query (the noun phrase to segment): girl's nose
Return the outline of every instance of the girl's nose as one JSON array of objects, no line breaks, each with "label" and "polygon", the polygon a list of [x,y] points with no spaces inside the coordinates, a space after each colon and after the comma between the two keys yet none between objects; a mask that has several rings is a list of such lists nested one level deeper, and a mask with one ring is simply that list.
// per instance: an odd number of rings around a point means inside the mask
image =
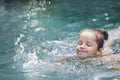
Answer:
[{"label": "girl's nose", "polygon": [[85,48],[85,44],[83,44],[79,46],[81,48],[79,49],[84,49]]},{"label": "girl's nose", "polygon": [[85,44],[83,44],[79,46],[81,47],[79,48],[85,48]]}]

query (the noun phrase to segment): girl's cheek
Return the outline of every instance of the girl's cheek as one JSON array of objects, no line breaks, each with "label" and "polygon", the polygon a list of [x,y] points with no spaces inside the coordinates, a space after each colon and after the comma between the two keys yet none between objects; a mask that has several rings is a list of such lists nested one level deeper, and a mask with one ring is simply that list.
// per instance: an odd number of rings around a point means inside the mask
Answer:
[{"label": "girl's cheek", "polygon": [[79,49],[80,47],[81,46],[77,45],[76,49]]}]

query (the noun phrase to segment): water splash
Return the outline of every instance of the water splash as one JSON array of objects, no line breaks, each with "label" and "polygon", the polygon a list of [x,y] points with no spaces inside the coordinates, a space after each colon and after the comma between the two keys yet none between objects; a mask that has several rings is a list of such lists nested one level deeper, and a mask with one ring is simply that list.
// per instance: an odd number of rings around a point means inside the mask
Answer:
[{"label": "water splash", "polygon": [[[62,78],[69,75],[80,76],[77,78],[83,77],[83,79],[92,73],[94,74],[100,71],[102,64],[106,64],[106,62],[103,63],[98,61],[99,60],[94,60],[92,64],[88,58],[88,60],[79,62],[70,62],[61,64],[54,63],[55,60],[71,55],[76,52],[75,51],[76,41],[77,37],[75,32],[75,34],[71,32],[66,34],[68,34],[68,36],[66,38],[62,39],[54,39],[50,40],[45,38],[42,42],[40,39],[45,37],[45,33],[41,33],[44,32],[48,33],[47,32],[45,26],[44,27],[39,19],[38,21],[37,15],[38,17],[38,13],[43,14],[44,17],[44,12],[47,12],[47,8],[46,4],[51,4],[51,2],[45,2],[48,0],[43,0],[38,3],[37,0],[30,0],[30,2],[27,11],[24,11],[24,13],[21,17],[20,15],[21,18],[25,18],[24,23],[23,32],[16,38],[15,43],[14,43],[16,47],[15,50],[16,53],[14,57],[14,62],[16,62],[22,66],[18,66],[21,67],[24,74],[27,78],[29,80],[34,80],[32,79],[38,80],[42,78],[51,78],[55,77],[54,75],[57,75],[57,77],[58,78]],[[70,27],[68,28],[77,26],[79,25],[75,23],[73,24],[69,24],[66,26]],[[95,17],[95,18],[92,19],[92,21],[97,22],[99,19]],[[106,13],[103,15],[106,17],[109,15]],[[103,66],[102,69],[105,67],[107,66]],[[47,14],[48,16],[49,19],[49,14]],[[108,25],[108,27],[110,26],[112,25]],[[54,74],[55,71],[56,73],[56,74]],[[25,30],[26,33],[24,33]],[[44,35],[43,36],[43,37],[40,36]],[[57,73],[59,73],[58,76]],[[48,35],[47,37],[49,37]],[[61,33],[62,35],[62,32]]]}]

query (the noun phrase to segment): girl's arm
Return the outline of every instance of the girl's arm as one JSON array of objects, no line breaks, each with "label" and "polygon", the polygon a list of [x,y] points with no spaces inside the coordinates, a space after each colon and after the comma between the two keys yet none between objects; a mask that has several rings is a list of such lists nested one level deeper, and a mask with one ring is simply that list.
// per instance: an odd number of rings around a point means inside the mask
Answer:
[{"label": "girl's arm", "polygon": [[120,65],[116,65],[118,66],[109,67],[110,69],[119,70],[120,70]]},{"label": "girl's arm", "polygon": [[62,62],[70,60],[80,60],[80,58],[79,57],[75,55],[76,56],[70,56],[56,61],[54,62]]},{"label": "girl's arm", "polygon": [[[120,54],[113,54],[112,56],[112,54],[108,57],[111,58],[112,63],[113,62],[118,62],[118,64],[117,65],[108,67],[109,69],[120,70],[120,63],[119,65],[120,61]],[[106,56],[106,58],[107,58],[107,57]]]}]

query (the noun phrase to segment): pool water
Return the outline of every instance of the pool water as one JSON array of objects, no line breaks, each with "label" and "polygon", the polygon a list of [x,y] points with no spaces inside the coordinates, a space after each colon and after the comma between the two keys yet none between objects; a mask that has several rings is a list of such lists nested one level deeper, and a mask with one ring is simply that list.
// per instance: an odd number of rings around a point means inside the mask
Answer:
[{"label": "pool water", "polygon": [[[55,63],[55,61],[63,57],[64,57],[75,54],[75,49],[77,42],[78,35],[80,30],[84,28],[104,28],[111,31],[113,29],[118,27],[120,23],[120,18],[119,20],[120,14],[120,1],[118,0],[90,0],[86,1],[82,0],[11,0],[13,1],[7,0],[1,0],[0,3],[0,35],[1,33],[0,40],[0,80],[10,80],[8,79],[15,80],[120,80],[120,71],[112,70],[106,68],[106,67],[119,63],[103,62],[99,61],[96,59],[92,59],[92,61],[88,59],[79,61],[71,61],[62,63]],[[119,50],[120,46],[119,44],[120,42],[118,39],[115,44],[113,46]]]}]

